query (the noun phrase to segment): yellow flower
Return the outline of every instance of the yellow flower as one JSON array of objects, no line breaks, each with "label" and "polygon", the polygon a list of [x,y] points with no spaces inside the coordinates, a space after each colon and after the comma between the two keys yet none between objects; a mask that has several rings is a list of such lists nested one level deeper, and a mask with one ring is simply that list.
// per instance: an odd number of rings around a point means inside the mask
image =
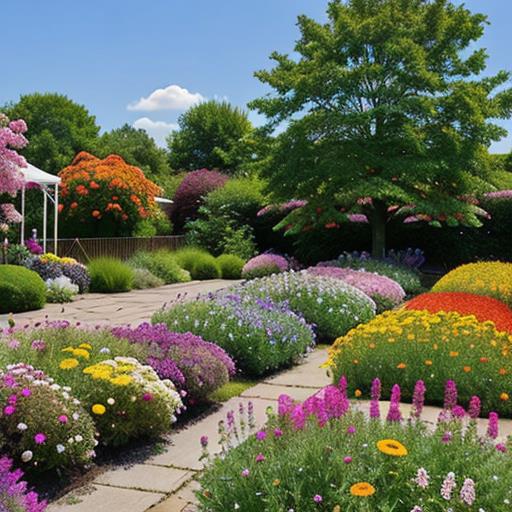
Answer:
[{"label": "yellow flower", "polygon": [[404,363],[402,362],[398,364],[397,367],[399,369],[404,369],[408,366]]},{"label": "yellow flower", "polygon": [[133,381],[133,377],[132,377],[128,375],[121,375],[110,379],[110,382],[115,385],[120,386],[124,386],[128,385]]},{"label": "yellow flower", "polygon": [[459,356],[459,352],[455,351],[450,351],[449,355],[451,356],[449,357],[455,358],[453,357],[457,357]]},{"label": "yellow flower", "polygon": [[358,398],[362,396],[362,391],[360,389],[356,389],[354,394],[356,395],[354,396]]},{"label": "yellow flower", "polygon": [[74,350],[74,348],[72,347],[67,347],[63,349],[62,348],[61,352],[68,352],[72,353]]},{"label": "yellow flower", "polygon": [[92,350],[92,346],[88,343],[83,343],[79,345],[79,349],[80,348],[88,350]]},{"label": "yellow flower", "polygon": [[90,355],[88,351],[84,349],[80,348],[76,348],[78,349],[74,349],[72,352],[75,357],[81,357],[85,359],[89,359],[90,357]]},{"label": "yellow flower", "polygon": [[426,361],[425,359],[425,365],[430,366],[433,364],[432,360],[427,359]]},{"label": "yellow flower", "polygon": [[61,361],[59,367],[62,369],[67,370],[71,369],[76,368],[79,364],[78,360],[73,358],[69,358]]},{"label": "yellow flower", "polygon": [[408,450],[403,444],[396,440],[392,439],[384,439],[377,442],[377,446],[378,450],[387,455],[398,457],[408,456]]},{"label": "yellow flower", "polygon": [[97,415],[101,415],[105,414],[106,410],[105,406],[101,404],[94,404],[92,407],[92,412]]},{"label": "yellow flower", "polygon": [[374,486],[367,482],[360,482],[353,484],[350,488],[350,492],[353,496],[364,497],[372,496],[376,491]]},{"label": "yellow flower", "polygon": [[277,487],[278,486],[280,485],[281,481],[279,479],[275,479],[273,482],[273,486]]},{"label": "yellow flower", "polygon": [[504,392],[500,394],[500,400],[504,401],[508,401],[509,399],[510,398],[508,393]]}]

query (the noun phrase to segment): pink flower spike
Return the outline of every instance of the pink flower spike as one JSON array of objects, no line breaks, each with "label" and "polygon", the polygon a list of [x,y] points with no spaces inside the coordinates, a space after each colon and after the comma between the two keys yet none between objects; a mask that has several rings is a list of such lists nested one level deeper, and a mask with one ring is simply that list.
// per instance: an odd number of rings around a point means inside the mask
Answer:
[{"label": "pink flower spike", "polygon": [[495,412],[490,412],[489,415],[488,425],[487,432],[488,437],[492,439],[496,439],[498,437],[499,431],[499,418],[497,413]]}]

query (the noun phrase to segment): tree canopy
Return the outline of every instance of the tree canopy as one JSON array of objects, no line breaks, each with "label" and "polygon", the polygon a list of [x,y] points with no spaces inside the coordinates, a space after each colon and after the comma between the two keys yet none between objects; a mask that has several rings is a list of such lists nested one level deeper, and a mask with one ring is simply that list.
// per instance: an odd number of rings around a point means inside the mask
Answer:
[{"label": "tree canopy", "polygon": [[26,121],[28,128],[26,135],[30,144],[21,152],[29,162],[47,172],[56,174],[71,162],[77,153],[81,151],[91,151],[98,136],[99,130],[94,116],[90,115],[85,107],[76,103],[63,95],[52,93],[36,93],[22,96],[18,102],[3,109],[8,116],[14,119],[21,118]]},{"label": "tree canopy", "polygon": [[507,133],[491,120],[510,117],[512,105],[512,91],[504,86],[510,75],[503,71],[493,76],[479,77],[486,68],[486,51],[473,47],[482,35],[487,19],[447,0],[334,0],[327,5],[328,22],[323,25],[303,15],[297,20],[301,35],[294,48],[297,58],[273,52],[274,69],[256,72],[257,77],[273,89],[273,93],[252,102],[249,106],[268,116],[270,129],[284,123],[287,129],[273,142],[271,155],[262,171],[269,181],[269,189],[279,199],[305,199],[308,205],[292,212],[281,225],[291,225],[290,234],[316,224],[335,227],[348,219],[348,213],[365,213],[372,225],[374,256],[380,256],[384,253],[386,224],[391,215],[407,215],[426,220],[435,225],[479,225],[479,209],[467,196],[484,184],[488,165],[487,148]]},{"label": "tree canopy", "polygon": [[96,153],[100,158],[104,158],[111,154],[115,154],[121,156],[128,164],[136,166],[143,170],[146,176],[151,179],[155,179],[159,177],[164,177],[169,174],[171,170],[168,162],[167,153],[164,149],[158,147],[153,138],[148,135],[146,131],[125,124],[121,127],[105,133],[98,139]]},{"label": "tree canopy", "polygon": [[191,170],[203,168],[214,169],[234,173],[250,158],[251,146],[249,138],[252,131],[252,126],[245,111],[226,102],[211,100],[192,107],[178,118],[179,130],[174,131],[168,136],[169,159],[172,167],[181,170]]}]

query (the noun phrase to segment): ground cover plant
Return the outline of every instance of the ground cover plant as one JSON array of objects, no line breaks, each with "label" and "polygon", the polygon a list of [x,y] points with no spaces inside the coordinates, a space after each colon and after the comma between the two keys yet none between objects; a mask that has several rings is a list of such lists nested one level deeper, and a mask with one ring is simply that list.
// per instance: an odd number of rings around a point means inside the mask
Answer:
[{"label": "ground cover plant", "polygon": [[[508,445],[497,439],[499,427],[497,414],[489,414],[487,433],[481,438],[477,435],[476,418],[479,414],[480,398],[473,396],[471,408],[466,412],[448,391],[449,400],[434,429],[421,420],[425,385],[421,380],[414,385],[415,403],[410,419],[403,418],[400,408],[400,386],[394,385],[388,415],[381,417],[381,385],[378,379],[374,380],[370,417],[351,408],[346,393],[346,381],[342,379],[339,386],[330,386],[301,404],[297,404],[287,395],[279,397],[278,416],[272,415],[266,427],[254,433],[246,426],[251,423],[242,407],[237,421],[232,414],[221,426],[221,444],[223,449],[219,457],[211,458],[208,453],[208,439],[201,438],[207,468],[200,480],[201,488],[197,493],[201,511],[220,512],[231,510],[280,512],[285,511],[415,512],[479,510],[484,511],[507,511],[512,500],[512,463]],[[230,449],[245,438],[249,438],[237,447]]]},{"label": "ground cover plant", "polygon": [[161,286],[165,284],[163,280],[156,276],[148,270],[144,268],[133,268],[134,275],[133,288],[136,289],[142,289],[153,288]]},{"label": "ground cover plant", "polygon": [[0,371],[0,402],[3,413],[0,417],[0,451],[9,453],[18,466],[29,472],[42,471],[54,468],[70,468],[84,465],[93,458],[96,441],[93,421],[74,396],[71,388],[58,386],[53,379],[29,365],[18,363]]},{"label": "ground cover plant", "polygon": [[354,395],[369,396],[368,380],[378,376],[386,393],[395,382],[404,387],[404,399],[410,400],[412,396],[408,393],[417,379],[422,379],[427,385],[426,399],[429,403],[440,404],[443,400],[443,383],[448,380],[456,380],[462,404],[467,404],[472,395],[480,395],[487,410],[494,410],[507,417],[512,417],[512,404],[509,393],[512,386],[512,367],[510,363],[511,340],[509,333],[496,330],[493,322],[479,322],[475,317],[452,312],[433,313],[404,309],[383,313],[368,323],[359,325],[344,336],[337,339],[329,351],[329,359],[326,364],[331,370],[335,380],[346,374],[351,384],[350,392]]},{"label": "ground cover plant", "polygon": [[27,482],[22,479],[24,473],[20,470],[14,468],[12,460],[3,455],[0,459],[0,507],[7,512],[44,512],[46,509],[46,502],[40,501],[36,492],[29,491]]},{"label": "ground cover plant", "polygon": [[254,377],[263,375],[296,361],[313,345],[315,338],[312,330],[303,318],[294,313],[284,304],[276,304],[268,299],[258,299],[241,296],[234,292],[226,294],[213,296],[186,303],[178,303],[169,309],[155,313],[152,318],[152,323],[165,323],[171,331],[193,333],[222,347],[233,359],[238,369],[245,375]]},{"label": "ground cover plant", "polygon": [[249,281],[234,289],[245,297],[254,299],[259,298],[263,300],[269,299],[275,302],[287,303],[292,310],[304,317],[307,322],[314,325],[318,336],[319,340],[332,340],[344,333],[361,322],[369,321],[374,315],[376,307],[372,299],[358,289],[337,279],[312,275],[305,271],[299,272],[287,272]]},{"label": "ground cover plant", "polygon": [[217,257],[217,262],[219,265],[221,273],[221,277],[224,279],[240,279],[241,277],[243,267],[245,263],[244,259],[236,255],[232,254],[223,254]]},{"label": "ground cover plant", "polygon": [[132,267],[145,269],[149,271],[167,284],[190,281],[191,277],[189,272],[181,268],[174,256],[170,251],[163,250],[159,250],[154,252],[141,251],[135,254],[128,262]]},{"label": "ground cover plant", "polygon": [[0,314],[5,313],[14,313],[39,309],[43,307],[46,301],[46,287],[44,282],[37,273],[22,267],[14,265],[0,265]]},{"label": "ground cover plant", "polygon": [[373,273],[362,271],[355,271],[351,269],[344,269],[336,267],[324,267],[318,266],[307,269],[308,272],[315,275],[339,279],[359,289],[372,298],[376,304],[378,313],[393,308],[400,304],[405,299],[405,292],[399,284],[388,277]]},{"label": "ground cover plant", "polygon": [[442,311],[448,312],[452,311],[464,315],[474,315],[480,322],[492,321],[498,331],[506,331],[512,334],[512,311],[507,305],[500,301],[493,298],[475,294],[462,292],[431,292],[416,296],[405,304],[406,309],[421,310],[426,310],[433,314]]},{"label": "ground cover plant", "polygon": [[64,303],[71,302],[73,298],[79,291],[79,287],[71,282],[69,278],[65,276],[61,276],[51,279],[47,279],[45,283],[47,288],[46,293],[47,301],[51,303]]},{"label": "ground cover plant", "polygon": [[269,253],[265,253],[252,258],[246,262],[242,269],[242,277],[245,279],[250,279],[267,276],[273,274],[283,272],[289,269],[289,262],[282,256]]},{"label": "ground cover plant", "polygon": [[174,256],[178,264],[184,269],[190,273],[192,279],[197,280],[216,279],[222,276],[219,264],[214,256],[201,248],[187,247],[186,248],[180,249],[174,252]]},{"label": "ground cover plant", "polygon": [[488,296],[502,301],[512,307],[512,263],[494,262],[482,262],[463,265],[453,270],[444,276],[436,283],[432,289],[435,292],[465,292]]},{"label": "ground cover plant", "polygon": [[171,380],[186,399],[188,405],[201,401],[205,401],[210,394],[228,382],[230,376],[235,374],[235,366],[233,361],[225,351],[216,344],[204,341],[201,337],[188,333],[178,333],[170,331],[164,324],[152,325],[145,322],[136,327],[123,326],[113,328],[111,333],[115,336],[146,347],[149,353],[145,361],[154,368],[160,378]]},{"label": "ground cover plant", "polygon": [[134,277],[133,269],[128,265],[120,260],[108,257],[102,257],[91,261],[88,265],[88,269],[91,276],[91,283],[90,288],[92,292],[107,293],[113,293],[130,291],[133,287]]}]

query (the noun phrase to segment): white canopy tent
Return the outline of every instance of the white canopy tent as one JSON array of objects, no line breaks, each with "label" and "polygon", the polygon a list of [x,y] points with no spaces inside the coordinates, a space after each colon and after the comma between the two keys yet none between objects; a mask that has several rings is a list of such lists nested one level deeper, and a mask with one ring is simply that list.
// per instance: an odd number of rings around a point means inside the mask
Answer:
[{"label": "white canopy tent", "polygon": [[22,216],[21,229],[21,244],[25,243],[25,192],[28,184],[33,183],[40,187],[44,195],[43,218],[43,249],[46,253],[47,239],[48,198],[53,203],[54,209],[54,228],[53,233],[54,241],[53,252],[57,255],[58,227],[58,215],[59,193],[59,186],[61,179],[57,176],[52,175],[28,163],[26,168],[19,168],[25,178],[25,184],[21,192],[21,212]]}]

